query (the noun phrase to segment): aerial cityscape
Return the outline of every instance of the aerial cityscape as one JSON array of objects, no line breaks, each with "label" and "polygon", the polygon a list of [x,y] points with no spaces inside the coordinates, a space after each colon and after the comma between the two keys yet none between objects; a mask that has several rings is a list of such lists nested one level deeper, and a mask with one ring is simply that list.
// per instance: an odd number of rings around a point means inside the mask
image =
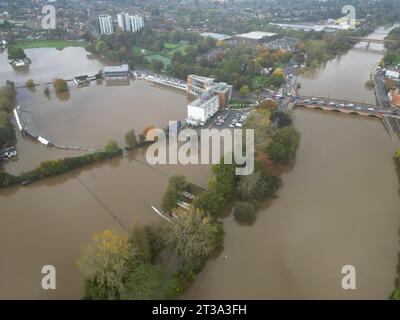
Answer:
[{"label": "aerial cityscape", "polygon": [[[0,1],[0,253],[0,300],[174,300],[178,301],[209,300],[400,300],[400,2],[396,0],[15,0]],[[224,307],[212,314],[237,315],[244,310]],[[163,314],[162,304],[152,314]]]}]

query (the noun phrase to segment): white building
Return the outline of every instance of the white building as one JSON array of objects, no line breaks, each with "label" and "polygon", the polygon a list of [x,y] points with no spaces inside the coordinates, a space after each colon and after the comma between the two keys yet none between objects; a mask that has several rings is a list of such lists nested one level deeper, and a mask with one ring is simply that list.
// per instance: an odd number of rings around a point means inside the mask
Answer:
[{"label": "white building", "polygon": [[131,31],[134,32],[136,32],[140,30],[144,27],[144,21],[143,17],[135,15],[134,16],[130,16]]},{"label": "white building", "polygon": [[188,117],[187,119],[188,123],[195,125],[204,125],[219,109],[219,96],[212,93],[208,92],[199,97],[199,98],[188,104]]},{"label": "white building", "polygon": [[112,17],[109,15],[100,15],[99,17],[99,21],[101,34],[112,34],[114,30],[113,29],[113,24]]},{"label": "white building", "polygon": [[126,13],[122,13],[117,15],[118,25],[123,31],[131,31],[130,15]]},{"label": "white building", "polygon": [[117,15],[118,25],[123,31],[127,31],[136,32],[143,28],[144,26],[144,19],[142,16],[134,15],[133,16],[126,13],[122,13]]}]

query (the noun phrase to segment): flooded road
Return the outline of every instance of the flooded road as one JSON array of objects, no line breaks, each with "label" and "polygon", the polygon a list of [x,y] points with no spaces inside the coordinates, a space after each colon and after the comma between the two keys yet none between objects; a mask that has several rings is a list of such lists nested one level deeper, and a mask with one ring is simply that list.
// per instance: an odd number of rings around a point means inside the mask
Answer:
[{"label": "flooded road", "polygon": [[[301,141],[294,169],[282,175],[283,187],[277,192],[277,199],[272,200],[260,211],[256,223],[251,227],[239,226],[231,216],[225,219],[225,248],[216,259],[210,260],[193,285],[181,298],[186,299],[387,299],[394,288],[395,271],[399,249],[400,203],[397,178],[393,162],[395,146],[379,120],[339,114],[298,109],[294,112],[295,124],[301,132]],[[383,49],[378,45],[371,45],[371,50],[366,50],[366,44],[359,44],[345,55],[329,62],[314,74],[301,77],[299,81],[302,85],[301,94],[335,98],[344,98],[355,101],[375,103],[375,96],[363,86],[367,79],[383,55],[375,50]],[[341,268],[346,265],[354,265],[357,273],[357,289],[348,291],[341,289]],[[378,30],[370,38],[384,38],[383,30]]]}]

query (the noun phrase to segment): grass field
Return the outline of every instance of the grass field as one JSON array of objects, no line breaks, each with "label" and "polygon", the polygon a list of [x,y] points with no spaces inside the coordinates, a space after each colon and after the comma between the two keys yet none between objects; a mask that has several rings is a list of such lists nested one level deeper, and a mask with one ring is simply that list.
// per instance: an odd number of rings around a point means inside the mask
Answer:
[{"label": "grass field", "polygon": [[181,44],[175,43],[164,43],[164,48],[167,49],[172,50],[177,48],[181,46]]},{"label": "grass field", "polygon": [[158,60],[164,63],[164,68],[165,68],[170,65],[171,65],[171,59],[168,58],[160,55],[149,55],[145,57],[145,58],[151,61],[154,60]]},{"label": "grass field", "polygon": [[33,41],[28,41],[18,42],[13,46],[15,47],[24,49],[41,48],[52,48],[63,49],[67,47],[76,46],[84,46],[85,42],[83,41],[61,40],[31,40]]},{"label": "grass field", "polygon": [[173,56],[175,52],[180,52],[184,55],[186,52],[186,48],[190,45],[181,45],[177,46],[173,49],[166,53],[167,56],[172,58],[172,56]]}]

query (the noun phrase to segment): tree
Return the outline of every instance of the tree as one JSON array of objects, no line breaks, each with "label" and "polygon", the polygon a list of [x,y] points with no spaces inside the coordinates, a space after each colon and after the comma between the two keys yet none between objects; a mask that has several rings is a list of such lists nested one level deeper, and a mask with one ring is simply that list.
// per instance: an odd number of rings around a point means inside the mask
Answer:
[{"label": "tree", "polygon": [[188,210],[180,208],[174,210],[174,214],[178,218],[173,219],[170,225],[170,231],[167,235],[166,243],[167,243],[169,247],[176,251],[177,255],[183,258],[183,272],[188,274],[199,269],[216,247],[216,240],[220,232],[221,232],[217,225],[212,224],[203,211],[192,206]]},{"label": "tree", "polygon": [[26,84],[26,87],[31,88],[35,86],[34,80],[32,79],[28,79],[30,80],[27,80],[25,84]]},{"label": "tree", "polygon": [[277,112],[273,112],[270,117],[270,120],[274,122],[277,121],[278,125],[279,129],[280,128],[291,125],[292,123],[292,119],[290,115],[284,112],[279,111]]},{"label": "tree", "polygon": [[285,127],[278,130],[274,136],[272,142],[267,146],[267,151],[270,157],[274,162],[276,164],[286,165],[295,157],[297,149],[299,145],[300,139],[299,133],[292,127]]},{"label": "tree", "polygon": [[163,198],[161,207],[164,212],[169,213],[175,208],[178,206],[177,203],[178,201],[182,201],[183,197],[182,192],[186,190],[187,189],[187,185],[186,178],[183,176],[179,175],[175,175],[169,178],[169,184]]},{"label": "tree", "polygon": [[240,93],[241,96],[247,96],[250,92],[250,90],[248,86],[247,85],[243,85],[240,89],[239,93]]},{"label": "tree", "polygon": [[8,50],[8,60],[13,60],[26,59],[27,56],[22,48],[13,47],[9,47]]},{"label": "tree", "polygon": [[257,213],[255,208],[254,205],[248,202],[237,202],[235,205],[234,212],[234,216],[237,221],[243,223],[252,224],[256,221]]},{"label": "tree", "polygon": [[[212,166],[212,172],[214,175],[214,177],[210,179],[209,188],[221,194],[225,202],[226,201],[231,200],[235,189],[235,167],[233,164],[229,164],[219,163],[221,164],[216,164]],[[223,159],[220,160],[223,162]]]},{"label": "tree", "polygon": [[130,275],[124,288],[121,294],[121,300],[162,300],[167,298],[171,285],[171,279],[165,270],[160,266],[149,264],[144,264],[138,266]]},{"label": "tree", "polygon": [[68,90],[68,85],[66,80],[58,78],[56,78],[53,83],[55,90],[56,94],[57,93],[67,92]]},{"label": "tree", "polygon": [[50,91],[48,87],[47,86],[44,90],[44,95],[49,98],[50,96]]},{"label": "tree", "polygon": [[14,107],[16,102],[16,91],[10,86],[7,85],[0,88],[0,111],[4,111],[8,113],[10,113]]},{"label": "tree", "polygon": [[262,110],[266,110],[272,112],[273,112],[277,109],[278,105],[278,102],[275,100],[271,99],[267,99],[260,103],[261,104],[257,107]]},{"label": "tree", "polygon": [[134,250],[130,245],[129,240],[127,235],[118,235],[110,230],[105,230],[104,232],[94,235],[91,241],[85,245],[82,249],[81,255],[77,262],[78,266],[82,271],[88,287],[86,291],[87,298],[94,299],[114,299],[118,298],[123,287],[128,273],[132,268],[131,264],[136,254]]},{"label": "tree", "polygon": [[131,244],[135,249],[138,257],[142,263],[151,263],[153,259],[153,252],[151,242],[151,227],[144,225],[136,225],[130,235],[129,240]]},{"label": "tree", "polygon": [[108,152],[118,152],[120,149],[116,141],[114,140],[112,140],[108,142],[104,148],[105,151]]},{"label": "tree", "polygon": [[135,130],[132,130],[127,133],[126,133],[125,137],[125,141],[129,149],[134,149],[138,144],[137,138],[135,132]]},{"label": "tree", "polygon": [[218,217],[221,213],[225,202],[223,196],[215,190],[214,189],[216,188],[209,188],[209,189],[203,192],[197,196],[196,197],[193,203],[195,207],[200,209],[214,217]]}]

